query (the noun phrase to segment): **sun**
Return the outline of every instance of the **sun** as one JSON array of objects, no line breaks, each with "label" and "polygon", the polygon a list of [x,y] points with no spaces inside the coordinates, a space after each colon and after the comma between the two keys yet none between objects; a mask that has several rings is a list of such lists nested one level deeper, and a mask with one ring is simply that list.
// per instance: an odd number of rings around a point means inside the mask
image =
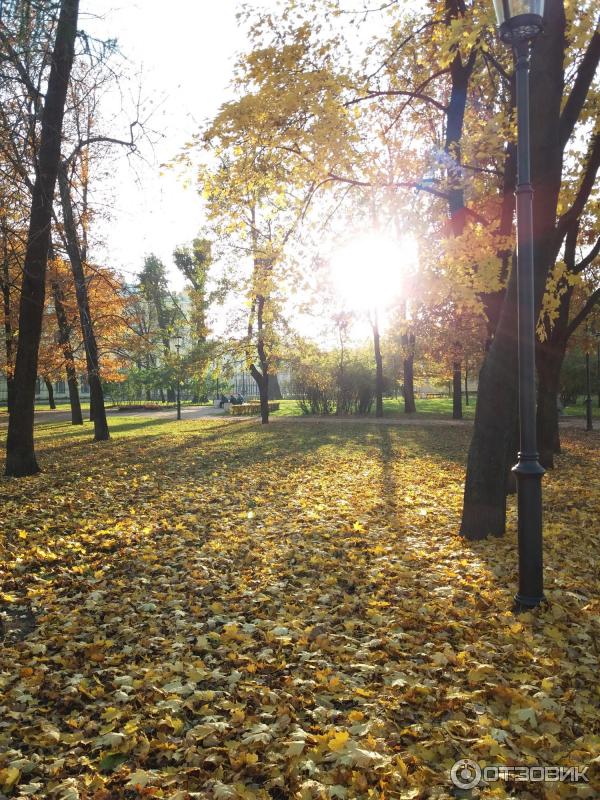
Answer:
[{"label": "sun", "polygon": [[383,309],[396,297],[402,294],[403,286],[406,275],[414,270],[418,261],[418,249],[416,240],[410,235],[397,240],[380,233],[368,233],[348,239],[339,249],[335,250],[330,260],[331,278],[336,293],[348,308],[355,311],[365,311]]}]

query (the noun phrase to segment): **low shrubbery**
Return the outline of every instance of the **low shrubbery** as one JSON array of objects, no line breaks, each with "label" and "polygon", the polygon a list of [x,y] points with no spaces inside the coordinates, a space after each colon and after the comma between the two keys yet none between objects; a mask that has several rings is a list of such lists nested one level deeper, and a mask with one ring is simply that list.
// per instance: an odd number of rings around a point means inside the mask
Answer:
[{"label": "low shrubbery", "polygon": [[309,415],[350,415],[354,414],[365,415],[370,413],[375,397],[375,372],[370,364],[357,358],[341,364],[329,354],[324,354],[320,358],[294,364],[295,390],[302,413]]}]

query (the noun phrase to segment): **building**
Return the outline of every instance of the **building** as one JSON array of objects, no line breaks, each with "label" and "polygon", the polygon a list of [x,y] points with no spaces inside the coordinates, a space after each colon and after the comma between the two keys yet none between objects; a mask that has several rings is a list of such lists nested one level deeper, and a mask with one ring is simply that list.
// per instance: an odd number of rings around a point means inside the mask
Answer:
[{"label": "building", "polygon": [[[53,381],[54,399],[56,403],[69,402],[68,386],[66,380]],[[35,399],[36,405],[41,405],[48,404],[49,393],[44,381],[40,378],[37,378]],[[89,400],[89,387],[86,376],[79,376],[79,388],[80,398],[82,401]],[[0,374],[0,407],[7,405],[7,384],[5,376]]]}]

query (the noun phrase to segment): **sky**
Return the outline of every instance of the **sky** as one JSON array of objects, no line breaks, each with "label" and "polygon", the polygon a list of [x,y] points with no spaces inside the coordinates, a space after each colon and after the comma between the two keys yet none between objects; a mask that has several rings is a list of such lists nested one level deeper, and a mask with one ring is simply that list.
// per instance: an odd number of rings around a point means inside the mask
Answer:
[{"label": "sky", "polygon": [[[168,170],[161,175],[160,165],[176,156],[188,140],[230,95],[228,89],[236,52],[244,48],[244,33],[237,27],[235,15],[241,4],[238,0],[137,0],[82,0],[80,27],[97,38],[117,38],[121,52],[126,57],[129,80],[113,90],[105,102],[115,110],[126,106],[112,133],[117,137],[126,136],[134,105],[126,96],[136,94],[139,83],[145,106],[155,109],[148,123],[152,141],[142,147],[143,158],[127,159],[123,153],[117,155],[111,173],[102,189],[102,204],[108,206],[109,219],[99,225],[99,238],[103,239],[102,256],[106,262],[130,278],[141,269],[145,255],[154,252],[169,267],[173,288],[180,288],[183,282],[171,263],[174,246],[188,242],[195,237],[203,221],[202,203],[193,182],[186,189],[180,176]],[[141,82],[135,77],[141,70]]]}]

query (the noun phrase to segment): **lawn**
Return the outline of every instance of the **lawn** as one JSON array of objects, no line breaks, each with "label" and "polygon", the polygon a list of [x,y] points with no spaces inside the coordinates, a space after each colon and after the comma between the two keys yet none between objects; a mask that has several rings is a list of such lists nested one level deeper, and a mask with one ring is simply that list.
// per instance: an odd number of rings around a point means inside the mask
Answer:
[{"label": "lawn", "polygon": [[6,631],[0,658],[0,792],[10,797],[104,800],[139,797],[262,800],[456,798],[448,775],[453,762],[465,756],[486,764],[524,763],[587,766],[595,786],[489,784],[480,797],[565,798],[598,797],[600,586],[597,564],[600,541],[599,434],[566,430],[558,468],[544,478],[548,608],[514,617],[510,611],[516,578],[514,499],[510,503],[507,537],[470,544],[457,537],[468,428],[277,422],[264,429],[253,420],[208,419],[182,423],[129,417],[111,421],[111,442],[91,444],[89,431],[58,423],[38,426],[38,453],[45,472],[29,479],[0,479],[2,569],[0,599]]},{"label": "lawn", "polygon": [[[420,398],[416,397],[416,403],[417,411],[415,416],[447,418],[452,418],[452,397]],[[404,416],[404,402],[402,398],[390,398],[384,398],[384,417],[391,417]],[[297,416],[303,414],[296,400],[282,400],[280,404],[280,410],[273,416]],[[580,397],[575,405],[567,406],[564,410],[564,415],[571,417],[585,417],[586,409],[584,398]],[[477,394],[471,394],[468,406],[463,398],[462,410],[464,419],[474,419],[477,398]],[[595,397],[593,405],[593,417],[600,420],[600,410]],[[374,407],[371,412],[371,417],[375,414]]]}]

